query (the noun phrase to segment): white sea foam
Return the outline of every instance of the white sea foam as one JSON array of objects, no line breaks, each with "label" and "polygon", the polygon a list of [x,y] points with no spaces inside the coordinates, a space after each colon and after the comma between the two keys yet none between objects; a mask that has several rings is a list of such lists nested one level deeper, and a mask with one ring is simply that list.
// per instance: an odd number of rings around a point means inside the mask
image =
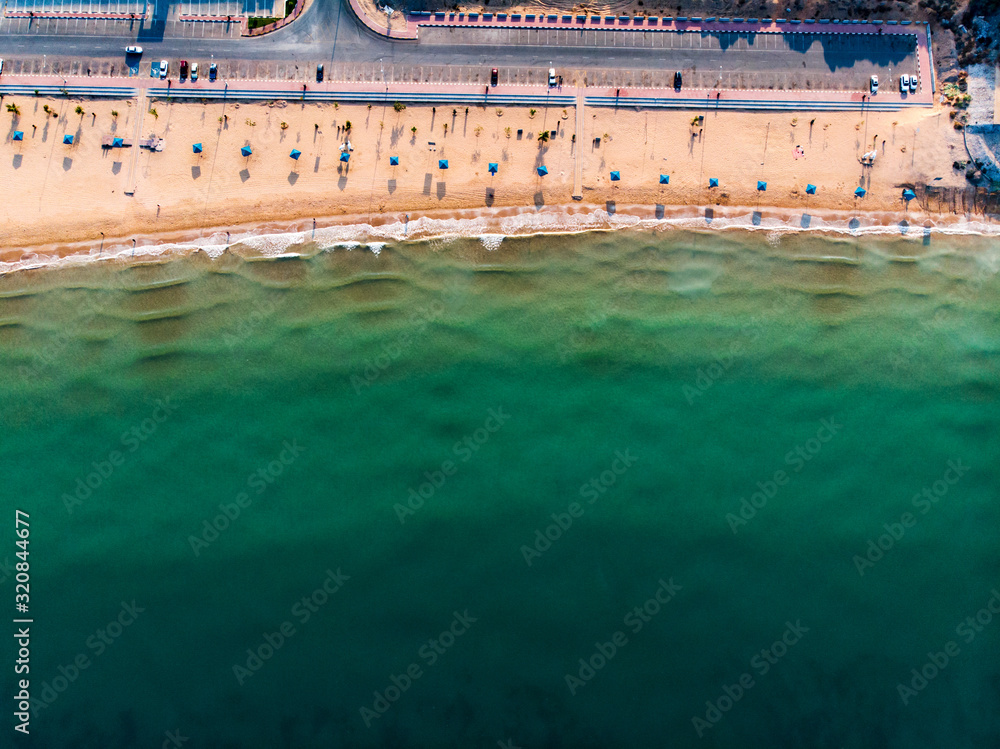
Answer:
[{"label": "white sea foam", "polygon": [[496,251],[505,237],[541,234],[566,234],[593,231],[670,229],[719,232],[742,231],[765,231],[769,245],[777,245],[784,234],[810,234],[850,237],[899,237],[916,243],[930,236],[1000,236],[1000,224],[994,222],[995,216],[934,223],[924,217],[905,224],[895,215],[860,215],[850,218],[826,210],[809,213],[787,209],[768,209],[768,217],[751,209],[727,208],[728,215],[718,215],[699,207],[678,208],[674,214],[658,218],[651,216],[651,205],[614,207],[611,212],[598,208],[588,210],[578,206],[486,214],[470,211],[451,217],[422,216],[415,219],[375,225],[360,223],[329,226],[309,231],[279,232],[247,230],[231,235],[223,231],[186,241],[138,244],[133,248],[130,241],[98,250],[91,246],[68,255],[29,252],[16,261],[0,262],[0,274],[39,268],[75,266],[87,263],[153,259],[173,255],[183,256],[199,250],[214,259],[229,249],[244,257],[271,258],[314,254],[316,245],[324,251],[350,250],[367,247],[376,257],[389,242],[408,241],[428,242],[433,250],[444,250],[448,244],[460,238],[476,238],[487,250]]},{"label": "white sea foam", "polygon": [[482,234],[479,238],[482,245],[489,251],[495,251],[499,249],[505,236],[501,234]]}]

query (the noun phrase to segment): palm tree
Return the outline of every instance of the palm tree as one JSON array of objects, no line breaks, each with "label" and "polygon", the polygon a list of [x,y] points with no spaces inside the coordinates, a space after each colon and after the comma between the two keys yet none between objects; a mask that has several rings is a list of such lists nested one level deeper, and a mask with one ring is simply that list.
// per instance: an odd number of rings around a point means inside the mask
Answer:
[{"label": "palm tree", "polygon": [[21,114],[19,107],[15,103],[7,104],[7,111],[12,113],[15,117]]}]

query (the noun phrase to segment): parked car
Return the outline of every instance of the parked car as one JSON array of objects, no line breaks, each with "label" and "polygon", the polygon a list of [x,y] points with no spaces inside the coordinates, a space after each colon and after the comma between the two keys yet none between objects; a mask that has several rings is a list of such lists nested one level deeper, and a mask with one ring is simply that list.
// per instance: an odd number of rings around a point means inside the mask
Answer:
[{"label": "parked car", "polygon": [[0,74],[2,74],[3,68],[3,58],[0,58]]},{"label": "parked car", "polygon": [[907,93],[909,90],[909,76],[905,74],[901,74],[899,81],[900,91],[902,93]]},{"label": "parked car", "polygon": [[125,50],[126,55],[133,54],[137,55],[141,55],[143,51],[142,47],[133,45],[134,46],[127,46]]},{"label": "parked car", "polygon": [[217,64],[211,62],[209,70],[209,81],[214,82],[217,77]]},{"label": "parked car", "polygon": [[554,68],[550,68],[549,70],[548,83],[548,87],[552,87],[556,86],[556,77]]},{"label": "parked car", "polygon": [[493,68],[491,72],[491,77],[490,82],[491,86],[496,86],[498,83],[498,68]]},{"label": "parked car", "polygon": [[918,89],[918,79],[916,74],[910,76],[910,82],[909,87],[911,93],[917,93]]},{"label": "parked car", "polygon": [[324,64],[318,64],[316,71],[316,81],[321,83],[324,79]]},{"label": "parked car", "polygon": [[681,71],[676,71],[674,77],[674,86],[675,90],[680,90],[682,86],[682,75]]},{"label": "parked car", "polygon": [[194,61],[191,65],[190,77],[192,82],[197,81],[198,77],[198,63]]},{"label": "parked car", "polygon": [[872,75],[870,79],[870,93],[873,95],[877,93],[879,84],[877,75]]},{"label": "parked car", "polygon": [[161,79],[165,79],[168,74],[169,65],[167,60],[162,60],[159,64],[159,71]]},{"label": "parked car", "polygon": [[183,80],[187,77],[188,73],[188,61],[184,60],[180,60],[180,79]]}]

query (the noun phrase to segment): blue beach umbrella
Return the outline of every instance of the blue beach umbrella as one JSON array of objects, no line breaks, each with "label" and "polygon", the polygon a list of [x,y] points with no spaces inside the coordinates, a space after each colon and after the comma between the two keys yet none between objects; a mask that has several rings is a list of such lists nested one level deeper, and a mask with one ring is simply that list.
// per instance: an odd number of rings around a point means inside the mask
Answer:
[{"label": "blue beach umbrella", "polygon": [[23,131],[15,131],[13,134],[12,139],[15,141],[23,141]]},{"label": "blue beach umbrella", "polygon": [[347,152],[342,152],[340,155],[340,161],[343,162],[349,162],[350,156],[351,155]]},{"label": "blue beach umbrella", "polygon": [[293,149],[290,153],[290,157],[295,160],[298,160],[301,155],[301,151],[297,150],[298,149]]},{"label": "blue beach umbrella", "polygon": [[64,135],[63,142],[63,144],[73,144],[74,140],[74,136],[72,135],[66,134],[68,135]]},{"label": "blue beach umbrella", "polygon": [[439,169],[448,169],[449,167],[448,160],[444,159],[439,159]]},{"label": "blue beach umbrella", "polygon": [[389,159],[390,166],[398,166],[399,164],[399,158],[396,156],[390,156]]},{"label": "blue beach umbrella", "polygon": [[663,174],[659,175],[659,184],[663,185],[668,184],[669,184],[669,179],[670,179],[669,175],[666,175]]},{"label": "blue beach umbrella", "polygon": [[116,137],[113,138],[112,147],[124,147],[124,142],[123,138]]},{"label": "blue beach umbrella", "polygon": [[866,190],[862,187],[858,187],[854,192],[855,197],[862,197],[866,194]]},{"label": "blue beach umbrella", "polygon": [[203,151],[203,147],[202,143],[195,143],[192,147],[193,153],[198,154],[202,153]]},{"label": "blue beach umbrella", "polygon": [[537,172],[539,176],[543,176],[547,174],[549,172],[548,171],[547,167],[543,165],[537,168]]},{"label": "blue beach umbrella", "polygon": [[719,185],[719,180],[716,178],[710,178],[709,181],[709,187],[711,188],[720,186]]},{"label": "blue beach umbrella", "polygon": [[815,195],[817,190],[816,186],[812,184],[807,184],[806,191],[807,194],[811,195]]},{"label": "blue beach umbrella", "polygon": [[757,183],[757,190],[760,191],[766,191],[767,187],[767,182],[758,180]]},{"label": "blue beach umbrella", "polygon": [[620,175],[619,171],[611,171],[610,173],[610,177],[611,181],[620,181]]},{"label": "blue beach umbrella", "polygon": [[498,171],[498,163],[492,162],[488,164],[488,170],[491,175],[496,175]]},{"label": "blue beach umbrella", "polygon": [[241,148],[241,152],[242,156],[247,157],[248,157],[252,154],[252,150],[250,146],[245,146]]},{"label": "blue beach umbrella", "polygon": [[916,198],[916,196],[914,191],[910,189],[905,189],[902,196],[904,200],[908,201]]}]

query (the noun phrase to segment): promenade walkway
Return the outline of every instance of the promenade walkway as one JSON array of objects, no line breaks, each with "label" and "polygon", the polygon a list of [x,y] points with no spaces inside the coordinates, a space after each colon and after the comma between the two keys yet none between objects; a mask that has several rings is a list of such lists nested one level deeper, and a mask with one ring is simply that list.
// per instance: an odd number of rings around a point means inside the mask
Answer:
[{"label": "promenade walkway", "polygon": [[390,105],[397,101],[409,104],[443,105],[575,107],[580,99],[586,106],[705,110],[866,111],[892,111],[928,105],[924,97],[902,97],[897,93],[870,98],[858,92],[812,91],[699,91],[646,88],[565,88],[540,85],[502,85],[494,87],[466,84],[382,83],[333,81],[307,84],[250,80],[210,83],[204,77],[195,83],[169,84],[159,79],[137,77],[121,80],[125,85],[103,85],[86,76],[4,75],[0,80],[0,94],[9,95],[131,98],[142,92],[151,98],[316,101],[354,102]]}]

